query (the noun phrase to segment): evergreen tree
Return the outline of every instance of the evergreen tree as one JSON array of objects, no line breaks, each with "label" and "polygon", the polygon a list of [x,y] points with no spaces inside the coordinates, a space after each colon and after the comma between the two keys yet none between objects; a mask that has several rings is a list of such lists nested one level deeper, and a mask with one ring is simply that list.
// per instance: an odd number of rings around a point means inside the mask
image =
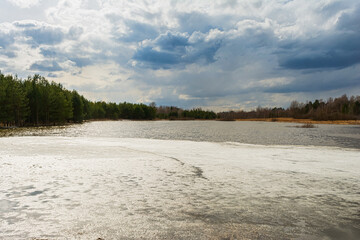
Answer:
[{"label": "evergreen tree", "polygon": [[84,104],[81,96],[74,90],[72,93],[72,97],[73,113],[73,121],[76,122],[82,122],[84,118]]},{"label": "evergreen tree", "polygon": [[9,120],[9,104],[7,96],[7,90],[9,83],[9,82],[1,72],[0,75],[0,123],[7,124],[7,123]]},{"label": "evergreen tree", "polygon": [[144,119],[145,115],[143,108],[142,109],[141,105],[135,105],[133,113],[133,118],[136,119]]},{"label": "evergreen tree", "polygon": [[27,115],[28,115],[28,100],[26,97],[25,91],[23,89],[21,82],[16,79],[11,81],[10,82],[7,93],[7,98],[9,99],[10,103],[9,105],[11,110],[9,113],[12,118],[12,119],[17,126],[21,126],[23,125]]},{"label": "evergreen tree", "polygon": [[28,104],[25,92],[21,81],[9,75],[7,77],[0,73],[0,121],[8,125],[17,125],[19,126],[23,124],[28,113]]},{"label": "evergreen tree", "polygon": [[53,82],[50,86],[50,121],[54,123],[63,123],[67,121],[73,117],[73,114],[71,92],[65,91],[62,86],[61,84],[57,84]]}]

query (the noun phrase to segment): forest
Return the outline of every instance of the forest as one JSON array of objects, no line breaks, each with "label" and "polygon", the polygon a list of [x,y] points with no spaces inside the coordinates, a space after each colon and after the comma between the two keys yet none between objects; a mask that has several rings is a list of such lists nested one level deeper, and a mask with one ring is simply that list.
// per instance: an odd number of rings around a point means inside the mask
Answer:
[{"label": "forest", "polygon": [[12,75],[5,75],[0,72],[0,127],[58,125],[68,123],[80,123],[86,120],[98,120],[109,119],[116,120],[120,119],[143,120],[163,119],[176,120],[213,119],[227,120],[259,118],[277,118],[286,117],[319,120],[356,120],[360,119],[360,96],[356,96],[347,97],[346,95],[336,98],[330,98],[326,101],[320,100],[311,101],[304,103],[293,101],[287,109],[281,108],[264,108],[259,106],[256,110],[248,111],[231,111],[216,113],[212,111],[207,111],[197,108],[186,110],[173,106],[161,106],[157,107],[155,103],[147,105],[141,103],[137,104],[124,102],[118,103],[100,101],[94,102],[87,99],[75,90],[70,91],[65,88],[60,83],[50,82],[43,77],[39,75],[30,76],[24,80]]},{"label": "forest", "polygon": [[326,101],[322,100],[322,99],[311,102],[301,103],[297,101],[292,101],[290,105],[287,109],[281,108],[264,108],[259,106],[256,110],[248,111],[231,111],[218,113],[218,117],[223,120],[244,119],[267,118],[274,118],[272,119],[281,118],[310,119],[317,121],[344,120],[360,120],[360,96],[353,96],[349,97],[345,95],[337,98],[330,98]]},{"label": "forest", "polygon": [[116,104],[117,103],[99,101],[97,102],[90,101],[76,91],[70,91],[65,88],[60,83],[50,82],[40,75],[35,75],[24,80],[12,75],[5,75],[0,72],[0,126],[32,126],[57,125],[71,122],[80,123],[85,120],[110,119],[116,120],[121,119],[144,120],[151,120],[156,118],[165,119],[213,119],[217,117],[216,113],[209,111],[204,111],[200,109],[184,110],[174,107],[156,107],[155,102],[149,105],[128,103],[127,102]]}]

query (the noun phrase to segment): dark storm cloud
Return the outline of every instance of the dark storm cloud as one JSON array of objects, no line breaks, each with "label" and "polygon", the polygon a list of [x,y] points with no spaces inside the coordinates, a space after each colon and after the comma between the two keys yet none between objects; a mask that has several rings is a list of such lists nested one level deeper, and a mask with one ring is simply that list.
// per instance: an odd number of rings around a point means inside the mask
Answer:
[{"label": "dark storm cloud", "polygon": [[[295,52],[283,54],[280,56],[279,65],[284,68],[296,70],[302,70],[311,69],[324,70],[332,68],[336,68],[339,69],[349,67],[356,64],[360,63],[360,52],[358,44],[352,49],[348,49],[348,46],[343,46],[336,48],[337,47],[334,43],[334,48],[323,49],[320,44],[318,50],[312,50],[313,46],[309,48],[303,47],[300,48]],[[356,39],[352,38],[347,39],[350,45],[352,41],[360,41],[360,37],[356,37]]]},{"label": "dark storm cloud", "polygon": [[309,40],[292,40],[291,42],[279,43],[279,65],[284,68],[297,70],[310,69],[322,69],[337,68],[339,69],[348,67],[360,63],[360,8],[356,8],[353,12],[344,14],[339,19],[335,31],[331,31]]},{"label": "dark storm cloud", "polygon": [[13,25],[19,28],[33,28],[37,27],[37,24],[34,22],[14,22]]},{"label": "dark storm cloud", "polygon": [[15,33],[12,31],[6,33],[1,31],[1,28],[0,31],[0,55],[3,55],[8,57],[9,58],[16,58],[17,56],[16,49],[17,51],[16,47],[12,46],[15,41]]},{"label": "dark storm cloud", "polygon": [[340,30],[348,30],[354,32],[359,32],[360,26],[360,4],[351,12],[342,14],[337,23],[337,28]]},{"label": "dark storm cloud", "polygon": [[223,28],[224,23],[226,23],[225,18],[229,21],[231,17],[222,17],[225,19],[221,19],[221,17],[217,17],[219,18],[217,19],[214,17],[209,16],[206,14],[198,12],[192,12],[188,13],[180,13],[176,14],[176,18],[178,19],[179,25],[179,31],[191,33],[198,31],[204,33],[205,33],[212,29],[216,28],[220,29]]},{"label": "dark storm cloud", "polygon": [[339,12],[339,9],[345,9],[349,7],[346,1],[341,1],[343,2],[337,1],[333,2],[330,2],[326,4],[319,10],[319,14],[327,18],[334,16]]},{"label": "dark storm cloud", "polygon": [[133,57],[133,59],[148,63],[154,65],[154,69],[156,66],[164,68],[168,68],[171,66],[169,65],[179,64],[181,59],[181,54],[174,52],[166,52],[154,50],[152,47],[143,47],[137,51]]},{"label": "dark storm cloud", "polygon": [[1,31],[1,28],[0,30],[0,49],[2,48],[4,49],[8,47],[9,45],[13,44],[14,40],[14,34],[12,32],[8,33],[5,33]]},{"label": "dark storm cloud", "polygon": [[42,61],[39,61],[34,63],[30,66],[30,70],[40,71],[49,72],[57,71],[61,71],[63,70],[59,64],[55,61],[46,60]]},{"label": "dark storm cloud", "polygon": [[64,40],[65,36],[65,35],[60,28],[52,27],[43,26],[39,27],[26,29],[23,31],[24,35],[25,35],[32,38],[32,43],[37,46],[43,44],[48,45],[52,45],[60,43]]},{"label": "dark storm cloud", "polygon": [[156,37],[159,33],[156,27],[153,26],[149,24],[139,22],[132,20],[127,20],[126,19],[125,24],[129,29],[129,30],[126,34],[121,36],[118,38],[120,41],[129,42],[139,42],[146,39],[152,39]]},{"label": "dark storm cloud", "polygon": [[83,67],[88,66],[93,64],[93,62],[90,58],[80,57],[69,57],[68,59],[75,63],[77,67]]},{"label": "dark storm cloud", "polygon": [[40,48],[40,53],[45,57],[55,57],[59,55],[56,48]]},{"label": "dark storm cloud", "polygon": [[72,53],[65,52],[58,48],[54,47],[44,47],[40,48],[40,54],[42,54],[45,58],[54,60],[62,62],[65,61],[69,60],[73,62],[74,62],[77,67],[83,67],[91,65],[94,63],[93,59],[102,59],[104,58],[99,55],[90,57],[81,57],[82,54],[74,49],[70,52]]},{"label": "dark storm cloud", "polygon": [[333,91],[331,90],[344,89],[349,88],[349,86],[356,87],[360,86],[360,77],[350,77],[346,79],[329,79],[325,77],[316,78],[312,76],[308,78],[302,78],[297,80],[292,83],[281,86],[267,88],[262,91],[269,93],[291,93],[310,92]]},{"label": "dark storm cloud", "polygon": [[50,73],[46,76],[53,78],[56,78],[60,76],[58,74]]},{"label": "dark storm cloud", "polygon": [[32,39],[28,42],[35,47],[42,45],[55,45],[60,43],[67,39],[75,40],[79,38],[84,31],[82,27],[74,26],[70,27],[67,32],[63,29],[59,27],[48,25],[44,25],[38,22],[16,22],[13,24],[16,28],[17,35],[23,35]]},{"label": "dark storm cloud", "polygon": [[188,34],[174,33],[168,32],[165,34],[163,34],[158,37],[153,43],[154,45],[159,47],[163,50],[170,51],[174,50],[185,51],[184,47],[188,46],[190,45],[189,41],[189,37]]},{"label": "dark storm cloud", "polygon": [[206,41],[202,38],[197,39],[194,41],[190,41],[190,35],[186,33],[173,33],[169,31],[160,35],[147,46],[140,47],[134,54],[133,59],[138,61],[144,63],[145,67],[151,67],[155,69],[176,67],[176,65],[181,65],[199,62],[210,63],[215,61],[215,54],[221,45],[221,41]]},{"label": "dark storm cloud", "polygon": [[273,93],[312,93],[324,91],[334,91],[342,89],[345,91],[351,89],[358,89],[360,86],[360,80],[359,65],[347,68],[339,69],[329,69],[326,71],[315,71],[311,70],[307,71],[302,71],[292,80],[287,81],[281,84],[274,86],[270,86],[266,88],[260,89],[264,92]]},{"label": "dark storm cloud", "polygon": [[4,55],[8,57],[9,58],[16,58],[17,56],[16,52],[14,51],[9,51],[5,50],[5,51],[1,49],[0,50],[0,55]]}]

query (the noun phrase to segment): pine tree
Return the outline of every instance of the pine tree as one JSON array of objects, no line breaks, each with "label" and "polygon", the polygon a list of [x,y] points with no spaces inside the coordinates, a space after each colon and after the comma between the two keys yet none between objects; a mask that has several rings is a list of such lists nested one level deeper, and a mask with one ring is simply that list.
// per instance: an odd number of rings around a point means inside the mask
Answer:
[{"label": "pine tree", "polygon": [[73,113],[73,121],[76,122],[82,122],[84,118],[84,114],[83,112],[84,108],[84,104],[81,96],[74,90],[72,93],[72,97]]}]

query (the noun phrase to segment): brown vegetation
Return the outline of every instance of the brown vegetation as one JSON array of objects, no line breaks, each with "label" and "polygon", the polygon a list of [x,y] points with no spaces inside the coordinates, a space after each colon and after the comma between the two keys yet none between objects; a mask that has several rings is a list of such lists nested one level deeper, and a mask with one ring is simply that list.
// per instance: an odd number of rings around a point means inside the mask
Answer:
[{"label": "brown vegetation", "polygon": [[306,123],[300,126],[298,127],[303,128],[315,128],[315,125],[311,123]]},{"label": "brown vegetation", "polygon": [[[316,121],[316,123],[324,123],[337,124],[357,124],[360,119],[360,96],[353,96],[349,98],[345,95],[334,99],[330,98],[326,101],[321,100],[316,100],[313,102],[300,103],[296,101],[292,102],[289,108],[286,109],[282,108],[265,108],[259,107],[255,110],[249,111],[231,111],[218,113],[218,117],[221,119],[239,119],[251,121],[253,119],[264,121],[287,121],[294,122],[296,118],[296,122],[303,122]],[[290,119],[292,120],[285,120]]]},{"label": "brown vegetation", "polygon": [[282,122],[297,123],[301,123],[305,124],[309,123],[314,124],[332,124],[351,125],[360,125],[360,120],[340,120],[324,121],[320,121],[309,119],[305,119],[285,118],[252,118],[250,119],[236,119],[236,121],[256,121],[275,122]]}]

